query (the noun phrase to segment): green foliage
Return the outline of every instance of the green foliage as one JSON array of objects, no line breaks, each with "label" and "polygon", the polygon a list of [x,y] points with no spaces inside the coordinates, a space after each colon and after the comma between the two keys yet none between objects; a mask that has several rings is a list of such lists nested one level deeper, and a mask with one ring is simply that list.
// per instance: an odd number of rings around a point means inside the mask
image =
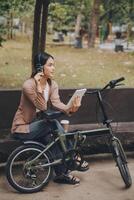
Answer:
[{"label": "green foliage", "polygon": [[13,12],[15,16],[18,16],[16,17],[23,15],[28,12],[32,12],[34,8],[34,6],[35,0],[5,0],[7,1],[3,0],[0,0],[0,15],[4,15],[5,16],[9,14],[11,12]]},{"label": "green foliage", "polygon": [[68,6],[60,4],[61,3],[51,3],[49,8],[50,12],[49,15],[51,19],[54,23],[54,28],[55,28],[59,27],[57,28],[60,29],[64,23],[64,25],[67,23],[68,19]]},{"label": "green foliage", "polygon": [[134,21],[134,1],[132,0],[102,0],[102,6],[103,4],[102,13],[102,19],[106,21],[110,21],[116,24],[130,23],[130,22]]},{"label": "green foliage", "polygon": [[0,14],[1,16],[6,14],[7,13],[9,9],[9,5],[8,1],[1,0],[0,3]]},{"label": "green foliage", "polygon": [[2,25],[0,25],[0,47],[2,47],[2,44],[5,40],[4,36],[6,33],[6,28]]},{"label": "green foliage", "polygon": [[0,16],[2,16],[6,18],[8,22],[7,25],[8,26],[0,25],[0,43],[1,45],[4,37],[2,37],[6,34],[7,30],[12,29],[11,25],[9,21],[11,20],[11,14],[13,18],[14,17],[20,17],[27,16],[27,12],[28,14],[33,13],[35,0],[5,0],[7,1],[3,0],[0,0]]},{"label": "green foliage", "polygon": [[81,13],[83,16],[82,21],[82,25],[85,26],[86,26],[89,20],[89,16],[91,8],[91,4],[93,0],[72,0],[63,0],[65,1],[59,0],[52,0],[49,7],[49,19],[54,22],[54,28],[58,27],[58,29],[62,29],[62,27],[64,27],[71,28],[75,26],[76,19],[78,14]]},{"label": "green foliage", "polygon": [[[8,2],[6,0],[6,2],[2,0],[0,2],[0,16],[4,16],[8,10],[9,8]],[[6,34],[6,29],[4,25],[2,24],[0,24],[0,47],[2,47],[2,44],[5,39],[4,38],[5,32]]]}]

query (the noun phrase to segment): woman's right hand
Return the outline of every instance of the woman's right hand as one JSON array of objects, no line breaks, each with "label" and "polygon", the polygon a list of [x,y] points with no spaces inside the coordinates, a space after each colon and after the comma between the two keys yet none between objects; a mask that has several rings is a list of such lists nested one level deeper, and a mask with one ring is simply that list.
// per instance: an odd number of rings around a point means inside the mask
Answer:
[{"label": "woman's right hand", "polygon": [[37,84],[40,84],[40,81],[44,75],[44,73],[42,72],[37,73],[34,77],[34,78]]},{"label": "woman's right hand", "polygon": [[38,92],[42,93],[42,90],[40,81],[44,75],[43,72],[41,72],[37,73],[34,77],[34,78],[37,84],[37,88]]}]

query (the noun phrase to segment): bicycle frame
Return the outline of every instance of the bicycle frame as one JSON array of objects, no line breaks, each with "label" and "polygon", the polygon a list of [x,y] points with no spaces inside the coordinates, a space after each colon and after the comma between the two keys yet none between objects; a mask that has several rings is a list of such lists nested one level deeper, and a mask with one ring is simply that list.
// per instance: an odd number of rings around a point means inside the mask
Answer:
[{"label": "bicycle frame", "polygon": [[[25,165],[26,166],[32,165],[38,158],[46,152],[51,149],[51,147],[55,145],[58,142],[60,142],[63,152],[64,153],[66,153],[68,150],[65,144],[65,140],[66,141],[68,137],[73,136],[74,136],[75,140],[75,142],[73,146],[73,150],[74,149],[76,148],[78,139],[80,135],[94,136],[97,135],[95,136],[109,135],[109,128],[106,127],[106,128],[95,129],[91,130],[81,131],[73,132],[63,133],[59,132],[58,135],[55,140],[48,144],[44,150],[40,153],[32,160],[27,162]],[[59,164],[61,164],[62,160],[63,159],[58,159],[52,162],[52,163],[41,165],[42,167],[53,166]]]},{"label": "bicycle frame", "polygon": [[[63,153],[66,153],[68,150],[65,143],[66,143],[67,138],[71,136],[74,136],[75,142],[73,146],[73,149],[76,149],[77,144],[79,136],[83,135],[90,136],[96,136],[109,135],[112,141],[117,140],[115,141],[119,142],[117,138],[113,135],[113,131],[111,125],[111,120],[109,120],[103,103],[103,99],[101,93],[101,91],[105,90],[107,88],[107,84],[102,90],[97,90],[93,92],[90,93],[92,94],[96,94],[98,99],[99,103],[104,119],[103,124],[107,127],[101,128],[100,128],[89,130],[82,131],[68,132],[66,134],[62,128],[59,132],[59,129],[57,133],[58,136],[49,144],[46,147],[41,153],[32,160],[27,162],[26,165],[30,165],[44,153],[48,151],[54,145],[58,142],[60,142],[62,149]],[[43,167],[52,166],[59,164],[62,162],[62,159],[57,159],[51,163],[42,165]],[[59,127],[59,122],[56,120],[55,120],[58,125]]]},{"label": "bicycle frame", "polygon": [[[6,173],[7,179],[11,186],[20,192],[24,192],[28,193],[40,191],[50,180],[52,170],[52,166],[60,164],[64,164],[67,170],[79,170],[76,165],[77,159],[80,155],[82,162],[83,160],[81,156],[79,151],[81,144],[83,141],[83,135],[90,136],[107,136],[108,141],[105,142],[110,147],[110,151],[114,159],[119,170],[121,176],[125,184],[126,188],[129,188],[132,184],[132,179],[127,165],[127,161],[125,153],[121,143],[119,139],[114,136],[111,124],[112,121],[108,119],[108,115],[107,114],[105,105],[103,101],[102,91],[109,87],[112,88],[121,84],[116,84],[124,80],[124,77],[118,79],[110,81],[103,89],[91,92],[87,92],[87,94],[96,94],[103,117],[103,123],[104,127],[90,130],[78,131],[71,131],[66,133],[61,125],[57,119],[53,119],[61,116],[62,112],[53,112],[43,113],[43,118],[48,119],[48,122],[56,123],[55,124],[56,129],[52,130],[51,139],[49,143],[48,143],[46,147],[43,144],[36,141],[26,141],[23,145],[18,148],[9,156],[6,168]],[[54,145],[60,145],[61,149],[61,153],[59,150],[59,154],[50,154],[56,149],[52,149]],[[16,164],[20,164],[21,168],[20,166],[17,174],[16,172]],[[40,175],[44,175],[42,180],[40,179]],[[17,178],[20,174],[20,179]],[[24,180],[23,179],[21,183],[22,175]],[[45,173],[42,174],[43,170]],[[22,163],[20,162],[22,158]]]},{"label": "bicycle frame", "polygon": [[[104,121],[103,124],[107,126],[106,127],[97,129],[88,130],[82,131],[78,131],[65,133],[64,130],[61,129],[57,134],[58,136],[52,142],[48,144],[44,150],[37,156],[32,160],[27,162],[26,165],[30,165],[44,153],[48,151],[54,145],[58,142],[60,142],[62,149],[63,153],[66,153],[68,150],[65,143],[68,137],[73,136],[75,140],[73,147],[73,149],[76,149],[77,144],[79,137],[79,136],[83,135],[90,136],[96,136],[109,135],[112,139],[114,136],[112,130],[111,124],[110,126],[111,121],[109,121],[103,104],[103,100],[100,91],[97,91],[97,97],[99,101],[99,104],[101,108],[104,117]],[[56,160],[51,163],[42,165],[43,167],[52,166],[59,164],[62,162],[62,159],[57,159],[59,160]],[[56,123],[60,124],[59,123],[56,119]]]}]

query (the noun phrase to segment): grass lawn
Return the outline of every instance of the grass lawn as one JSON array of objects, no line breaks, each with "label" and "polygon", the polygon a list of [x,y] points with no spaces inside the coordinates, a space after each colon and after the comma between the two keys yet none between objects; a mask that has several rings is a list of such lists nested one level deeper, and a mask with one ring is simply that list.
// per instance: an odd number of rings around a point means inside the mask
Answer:
[{"label": "grass lawn", "polygon": [[[55,57],[55,63],[56,68],[55,79],[58,83],[61,88],[79,88],[84,87],[91,88],[100,87],[106,84],[109,80],[118,78],[122,76],[126,77],[125,84],[126,87],[134,87],[134,55],[129,53],[117,53],[110,51],[103,51],[99,49],[76,49],[71,47],[63,46],[47,46],[45,50]],[[0,48],[0,88],[21,88],[22,83],[30,76],[31,72],[31,43],[26,39],[17,41],[17,40],[12,41],[8,41],[4,43],[4,47]]]}]

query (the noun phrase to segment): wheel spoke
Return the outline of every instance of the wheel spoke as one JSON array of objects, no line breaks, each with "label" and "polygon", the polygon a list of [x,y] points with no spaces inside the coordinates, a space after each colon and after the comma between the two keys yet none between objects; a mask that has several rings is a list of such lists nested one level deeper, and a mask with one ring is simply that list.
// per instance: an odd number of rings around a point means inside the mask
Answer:
[{"label": "wheel spoke", "polygon": [[131,177],[127,163],[126,157],[125,153],[121,144],[117,139],[117,141],[115,140],[113,144],[113,156],[116,162],[117,166],[118,167],[122,178],[127,188],[131,186],[132,185],[132,181]]},{"label": "wheel spoke", "polygon": [[30,161],[37,157],[37,156],[42,150],[42,149],[33,145],[34,146],[24,146],[21,148],[15,151],[11,156],[8,161],[7,168],[7,177],[9,182],[13,187],[19,191],[26,192],[31,192],[38,191],[48,182],[51,172],[51,168],[50,166],[46,167],[42,167],[42,165],[46,163],[46,164],[50,163],[50,161],[47,155],[48,154],[42,154],[40,157],[30,164],[29,160]]}]

